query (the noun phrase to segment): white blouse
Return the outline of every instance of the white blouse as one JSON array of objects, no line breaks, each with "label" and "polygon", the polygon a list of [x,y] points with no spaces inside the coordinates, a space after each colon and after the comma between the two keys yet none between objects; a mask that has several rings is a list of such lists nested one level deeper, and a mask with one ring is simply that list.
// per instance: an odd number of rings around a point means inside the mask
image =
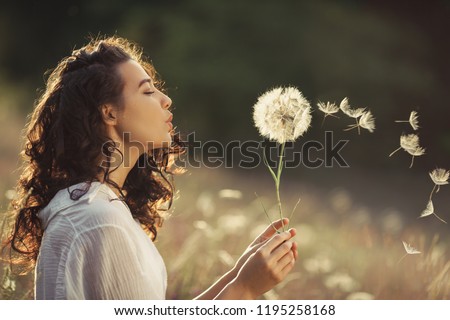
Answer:
[{"label": "white blouse", "polygon": [[44,233],[35,271],[35,299],[164,299],[167,286],[167,273],[163,260],[154,244],[131,214],[126,204],[119,200],[109,201],[118,197],[106,184],[92,182],[89,191],[78,200],[71,200],[69,190],[84,189],[87,183],[81,183],[59,191],[45,208],[38,213],[44,229]]}]

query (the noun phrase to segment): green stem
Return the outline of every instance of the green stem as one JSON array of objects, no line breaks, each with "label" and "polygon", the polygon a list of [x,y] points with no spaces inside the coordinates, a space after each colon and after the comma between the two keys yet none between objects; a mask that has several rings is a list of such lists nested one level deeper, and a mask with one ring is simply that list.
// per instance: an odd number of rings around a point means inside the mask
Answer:
[{"label": "green stem", "polygon": [[277,173],[276,179],[275,183],[276,187],[277,200],[279,209],[279,213],[282,224],[283,231],[285,231],[285,226],[283,220],[282,208],[280,196],[280,187],[279,189],[280,184],[280,180],[281,174],[283,167],[284,150],[285,146],[285,142],[284,141],[281,145],[281,151],[280,156]]}]

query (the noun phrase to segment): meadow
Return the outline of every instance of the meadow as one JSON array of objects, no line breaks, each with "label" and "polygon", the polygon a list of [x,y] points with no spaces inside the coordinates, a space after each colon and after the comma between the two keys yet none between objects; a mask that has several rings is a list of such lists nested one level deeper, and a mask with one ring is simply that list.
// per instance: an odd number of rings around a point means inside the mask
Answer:
[{"label": "meadow", "polygon": [[[301,201],[291,220],[291,225],[298,230],[299,259],[288,279],[264,295],[262,299],[450,299],[450,238],[447,226],[433,217],[417,218],[426,203],[432,184],[426,172],[419,174],[415,171],[407,170],[407,162],[399,174],[372,172],[366,168],[328,169],[308,170],[304,168],[288,169],[283,173],[281,187],[283,206],[288,212],[301,196]],[[165,261],[168,272],[167,299],[191,299],[231,268],[245,248],[269,223],[260,203],[264,203],[272,220],[276,219],[277,209],[273,183],[268,173],[262,166],[256,169],[188,168],[186,173],[175,177],[176,195],[170,214],[159,234],[156,244]],[[17,174],[19,145],[16,139],[2,139],[1,179],[0,192],[2,222]],[[0,264],[1,299],[33,299],[33,273],[26,275],[10,275],[8,265],[4,263]],[[1,130],[3,136],[18,137],[24,120],[3,116]],[[436,209],[448,221],[449,191],[444,185],[441,191],[435,195]],[[401,241],[405,241],[420,250],[421,254],[407,256]],[[257,191],[259,199],[254,196]]]}]

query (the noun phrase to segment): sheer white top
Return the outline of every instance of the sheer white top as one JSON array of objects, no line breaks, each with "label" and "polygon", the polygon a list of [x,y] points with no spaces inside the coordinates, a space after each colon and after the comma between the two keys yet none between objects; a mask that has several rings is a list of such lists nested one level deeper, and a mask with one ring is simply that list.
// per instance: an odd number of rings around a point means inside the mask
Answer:
[{"label": "sheer white top", "polygon": [[118,197],[107,185],[93,181],[88,192],[78,200],[71,200],[69,191],[86,188],[87,184],[81,183],[59,191],[45,208],[38,213],[43,225],[44,233],[35,271],[35,299],[164,299],[167,285],[167,274],[163,260],[154,244],[131,214],[126,204],[119,200],[109,201]]}]

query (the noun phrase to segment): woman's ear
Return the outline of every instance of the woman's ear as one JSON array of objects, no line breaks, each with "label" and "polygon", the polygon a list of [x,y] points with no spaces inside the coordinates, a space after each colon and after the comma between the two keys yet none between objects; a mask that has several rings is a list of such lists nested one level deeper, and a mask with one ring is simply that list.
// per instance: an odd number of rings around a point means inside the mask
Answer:
[{"label": "woman's ear", "polygon": [[109,104],[105,104],[100,107],[101,114],[104,122],[108,125],[116,125],[117,123],[117,113],[116,108]]}]

